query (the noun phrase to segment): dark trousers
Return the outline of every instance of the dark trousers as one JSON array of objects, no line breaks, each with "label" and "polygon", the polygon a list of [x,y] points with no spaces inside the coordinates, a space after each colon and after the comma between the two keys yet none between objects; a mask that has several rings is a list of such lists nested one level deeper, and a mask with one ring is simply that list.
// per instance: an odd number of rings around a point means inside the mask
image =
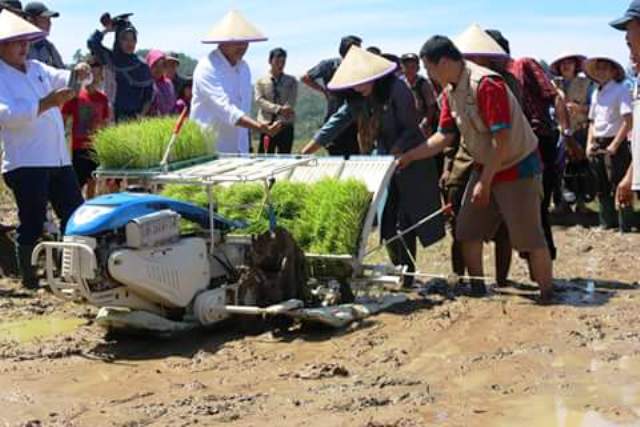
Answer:
[{"label": "dark trousers", "polygon": [[272,137],[261,133],[258,148],[258,154],[291,154],[294,140],[294,129],[293,125],[285,125],[278,134]]},{"label": "dark trousers", "polygon": [[[387,200],[383,212],[380,229],[382,239],[387,240],[391,239],[404,230],[413,225],[412,221],[408,217],[400,208],[400,194],[397,185],[396,180],[392,180],[389,187]],[[417,254],[417,244],[418,236],[415,229],[387,246],[387,251],[392,263],[397,266],[404,265],[408,267],[408,272],[413,273],[417,270],[414,262]],[[413,276],[406,276],[404,282],[404,287],[410,287],[414,280]]]},{"label": "dark trousers", "polygon": [[558,172],[556,168],[557,148],[557,134],[547,136],[543,135],[537,135],[539,141],[540,153],[542,158],[544,170],[543,175],[543,186],[544,192],[541,210],[542,224],[545,236],[550,253],[552,259],[556,260],[557,251],[554,240],[549,217],[549,210],[553,194],[558,182]]},{"label": "dark trousers", "polygon": [[[629,142],[625,141],[620,146],[615,155],[601,154],[597,155],[590,159],[590,162],[596,181],[597,194],[599,202],[600,208],[599,216],[601,225],[607,228],[615,228],[617,224],[622,232],[630,231],[633,221],[633,207],[622,208],[618,213],[616,213],[615,202],[615,194],[618,185],[624,177],[631,162],[631,151]],[[598,149],[604,150],[613,140],[613,138],[596,138],[595,143]]]},{"label": "dark trousers", "polygon": [[7,185],[13,192],[18,210],[19,225],[17,229],[17,241],[20,246],[30,246],[35,245],[41,236],[46,219],[47,203],[50,202],[61,223],[61,230],[64,231],[67,222],[71,215],[84,201],[80,191],[76,176],[71,166],[63,167],[29,167],[19,168],[4,174],[3,177]]}]

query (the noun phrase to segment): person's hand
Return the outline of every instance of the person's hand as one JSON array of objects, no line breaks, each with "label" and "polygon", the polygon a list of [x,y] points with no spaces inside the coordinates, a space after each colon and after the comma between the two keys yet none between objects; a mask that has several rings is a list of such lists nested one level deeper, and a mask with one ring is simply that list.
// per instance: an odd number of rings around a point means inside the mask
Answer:
[{"label": "person's hand", "polygon": [[567,109],[571,115],[575,115],[579,113],[580,111],[580,105],[574,102],[567,102],[566,105]]},{"label": "person's hand", "polygon": [[51,107],[61,107],[67,102],[74,98],[75,94],[71,89],[67,88],[63,88],[51,92],[41,100],[41,103]]},{"label": "person's hand", "polygon": [[396,158],[398,158],[402,156],[402,151],[399,147],[395,146],[391,148],[390,153],[390,154]]},{"label": "person's hand", "polygon": [[489,206],[490,200],[490,185],[486,185],[481,181],[479,181],[474,185],[471,201],[474,204],[480,207],[485,207]]},{"label": "person's hand", "polygon": [[446,187],[450,177],[451,172],[448,170],[444,170],[439,180],[439,187],[444,190]]},{"label": "person's hand", "polygon": [[616,191],[616,201],[619,207],[627,207],[632,205],[634,196],[632,189],[632,182],[631,175],[627,174],[619,184]]},{"label": "person's hand", "polygon": [[278,121],[275,122],[267,125],[265,125],[264,133],[265,133],[272,137],[276,135],[282,130],[283,124],[282,122]]},{"label": "person's hand", "polygon": [[598,153],[596,148],[594,144],[587,144],[586,155],[586,156],[590,158],[595,157]]},{"label": "person's hand", "polygon": [[612,143],[607,146],[606,150],[609,155],[614,156],[617,152],[619,148],[619,145],[615,143]]},{"label": "person's hand", "polygon": [[411,150],[398,157],[397,162],[398,169],[402,170],[403,169],[407,168],[414,160]]},{"label": "person's hand", "polygon": [[295,116],[295,112],[293,108],[288,105],[284,105],[279,109],[278,113],[288,120],[293,118]]},{"label": "person's hand", "polygon": [[115,31],[115,25],[109,13],[105,13],[101,16],[100,21],[104,28],[103,32],[106,33]]}]

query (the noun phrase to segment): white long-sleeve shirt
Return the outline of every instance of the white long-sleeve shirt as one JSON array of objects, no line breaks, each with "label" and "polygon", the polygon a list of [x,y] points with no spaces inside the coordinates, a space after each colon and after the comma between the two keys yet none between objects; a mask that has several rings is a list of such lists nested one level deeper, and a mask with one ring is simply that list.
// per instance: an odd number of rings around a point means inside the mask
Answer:
[{"label": "white long-sleeve shirt", "polygon": [[241,154],[249,152],[249,130],[235,125],[241,117],[250,113],[252,98],[251,76],[249,68],[245,61],[240,61],[233,67],[219,50],[215,50],[200,60],[194,72],[193,81],[193,94],[191,108],[191,119],[203,127],[216,127],[218,134],[217,151],[221,153],[228,153]]},{"label": "white long-sleeve shirt", "polygon": [[71,72],[67,70],[59,70],[31,59],[26,62],[26,72],[19,71],[0,60],[0,141],[3,141],[4,155],[2,165],[2,174],[21,167],[56,167],[71,165],[70,155],[66,143],[63,119],[59,108],[52,108],[38,116],[39,101],[53,91],[66,87]]}]

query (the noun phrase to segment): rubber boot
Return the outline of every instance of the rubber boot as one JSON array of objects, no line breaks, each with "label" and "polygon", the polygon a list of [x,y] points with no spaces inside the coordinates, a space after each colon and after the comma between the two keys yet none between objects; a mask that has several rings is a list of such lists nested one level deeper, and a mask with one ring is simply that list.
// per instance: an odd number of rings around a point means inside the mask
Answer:
[{"label": "rubber boot", "polygon": [[615,208],[615,203],[613,197],[609,195],[601,195],[599,198],[599,216],[600,224],[603,228],[608,229],[612,229],[617,227],[617,214]]},{"label": "rubber boot", "polygon": [[631,207],[625,207],[618,210],[619,226],[619,231],[622,233],[627,233],[631,232],[634,225],[635,217],[634,209]]},{"label": "rubber boot", "polygon": [[22,281],[23,286],[28,289],[34,290],[39,288],[39,281],[36,272],[36,268],[31,263],[31,257],[34,247],[31,245],[18,245],[16,248],[16,257],[19,271]]}]

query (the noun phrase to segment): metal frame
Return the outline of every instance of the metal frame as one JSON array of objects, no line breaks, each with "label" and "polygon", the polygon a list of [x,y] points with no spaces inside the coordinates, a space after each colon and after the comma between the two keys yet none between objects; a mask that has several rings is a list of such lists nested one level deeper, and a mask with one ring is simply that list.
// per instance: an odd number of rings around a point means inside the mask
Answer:
[{"label": "metal frame", "polygon": [[[210,214],[215,211],[215,204],[213,200],[214,186],[219,185],[229,185],[234,183],[263,182],[265,187],[267,204],[270,199],[270,180],[281,179],[297,182],[311,182],[326,177],[339,179],[345,175],[349,177],[354,172],[350,166],[359,165],[374,167],[379,163],[382,176],[369,180],[363,177],[372,195],[371,204],[363,222],[357,252],[349,257],[349,262],[354,268],[356,274],[362,274],[364,261],[368,254],[368,241],[381,203],[384,199],[389,184],[396,170],[396,163],[392,157],[378,156],[353,156],[347,160],[341,157],[320,157],[293,155],[220,155],[219,157],[202,162],[185,163],[185,167],[179,167],[169,172],[156,169],[135,171],[127,170],[96,171],[96,179],[142,179],[154,188],[163,184],[198,185],[206,187]],[[214,251],[214,229],[212,220],[210,228],[210,251]],[[329,174],[322,174],[322,168],[314,169],[320,165],[329,170]]]}]

